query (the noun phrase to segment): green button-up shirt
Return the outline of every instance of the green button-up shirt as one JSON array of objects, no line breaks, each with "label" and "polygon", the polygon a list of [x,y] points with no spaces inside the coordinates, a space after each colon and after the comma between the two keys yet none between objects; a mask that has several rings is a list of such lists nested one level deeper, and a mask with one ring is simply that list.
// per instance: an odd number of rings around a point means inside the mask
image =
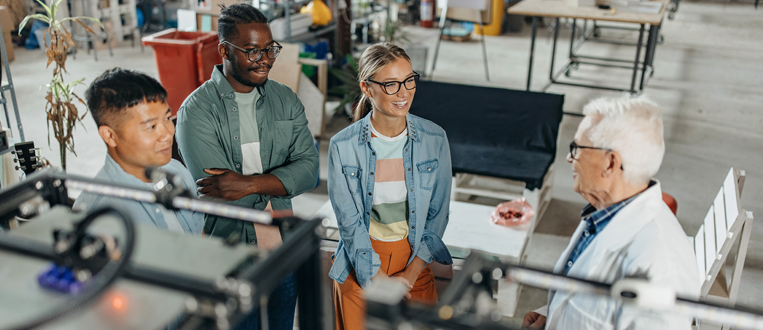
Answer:
[{"label": "green button-up shirt", "polygon": [[[273,174],[282,182],[287,192],[287,196],[251,195],[228,203],[232,205],[263,210],[270,201],[274,210],[290,210],[293,197],[313,189],[317,180],[319,165],[318,154],[308,127],[303,105],[296,94],[289,87],[269,79],[260,90],[261,95],[256,104],[256,121],[260,139],[260,152],[264,174]],[[217,168],[234,170],[242,174],[243,163],[239,114],[239,109],[233,89],[222,73],[222,65],[218,65],[209,80],[191,94],[183,103],[178,112],[176,136],[180,154],[195,180],[209,176],[203,169]],[[204,230],[206,234],[226,238],[233,234],[238,234],[241,241],[256,245],[255,227],[251,223],[206,214]]]}]

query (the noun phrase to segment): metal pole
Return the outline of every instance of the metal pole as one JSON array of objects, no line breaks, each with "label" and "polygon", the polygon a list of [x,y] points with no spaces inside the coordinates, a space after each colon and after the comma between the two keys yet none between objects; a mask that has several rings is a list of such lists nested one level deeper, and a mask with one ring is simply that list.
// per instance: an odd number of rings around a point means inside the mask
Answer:
[{"label": "metal pole", "polygon": [[637,77],[640,58],[640,54],[643,41],[643,37],[645,28],[645,24],[640,24],[639,36],[636,51],[636,56],[634,62],[633,73],[630,91],[631,94],[635,93],[635,86]]},{"label": "metal pole", "polygon": [[[647,69],[648,66],[651,67],[652,58],[653,54],[653,50],[657,41],[658,37],[655,32],[658,31],[658,26],[650,25],[647,42],[644,61],[642,68],[642,73],[639,90],[643,91]],[[653,66],[652,69],[653,72]]]},{"label": "metal pole", "polygon": [[298,296],[299,324],[299,329],[312,330],[317,330],[321,329],[323,324],[322,297],[321,287],[322,283],[321,278],[315,275],[321,273],[321,259],[319,243],[315,247],[315,252],[298,268],[296,275]]},{"label": "metal pole", "polygon": [[483,61],[485,69],[486,79],[487,81],[491,81],[490,80],[489,76],[488,61],[486,53],[485,36],[484,26],[480,24],[480,27],[482,31],[482,39]]},{"label": "metal pole", "polygon": [[438,57],[440,44],[442,39],[444,27],[441,25],[439,36],[437,42],[433,61],[432,68],[430,72],[430,77],[433,76],[434,71],[436,66],[437,59]]},{"label": "metal pole", "polygon": [[287,0],[283,2],[284,10],[285,28],[286,39],[290,44],[292,35],[291,34],[291,29],[290,4],[290,0]]},{"label": "metal pole", "polygon": [[[571,60],[574,55],[575,36],[576,34],[576,19],[573,19],[573,25],[571,29],[570,47],[569,50],[569,57]],[[585,30],[582,31],[585,32]]]},{"label": "metal pole", "polygon": [[440,44],[442,39],[444,29],[447,18],[448,6],[448,0],[443,0],[442,10],[440,15],[439,28],[440,26],[440,31],[436,46],[433,62],[432,69],[430,73],[430,77],[433,76],[436,64],[439,51]]},{"label": "metal pole", "polygon": [[531,42],[529,62],[528,69],[528,73],[526,87],[526,91],[530,91],[532,71],[533,65],[534,51],[535,43],[537,28],[537,16],[533,16],[532,21],[532,25]]},{"label": "metal pole", "polygon": [[555,24],[556,24],[554,31],[554,37],[552,47],[550,69],[549,76],[549,78],[553,83],[554,79],[554,69],[555,57],[556,49],[558,34],[560,27],[560,19],[556,18]]}]

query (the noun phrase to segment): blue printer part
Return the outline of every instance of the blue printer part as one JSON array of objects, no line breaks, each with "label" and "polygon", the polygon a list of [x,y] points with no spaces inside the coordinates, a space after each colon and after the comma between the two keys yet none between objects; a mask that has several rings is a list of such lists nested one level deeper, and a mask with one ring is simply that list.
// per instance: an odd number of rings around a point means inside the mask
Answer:
[{"label": "blue printer part", "polygon": [[84,284],[77,279],[72,269],[64,266],[60,266],[53,263],[53,264],[37,276],[38,282],[41,287],[55,291],[68,294],[75,294],[82,290]]}]

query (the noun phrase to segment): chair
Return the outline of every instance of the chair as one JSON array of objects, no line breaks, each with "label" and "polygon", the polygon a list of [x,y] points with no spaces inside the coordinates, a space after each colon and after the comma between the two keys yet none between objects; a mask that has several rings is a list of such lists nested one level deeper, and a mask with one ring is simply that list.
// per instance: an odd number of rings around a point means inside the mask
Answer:
[{"label": "chair", "polygon": [[420,81],[416,93],[416,101],[411,106],[410,113],[432,121],[440,126],[446,131],[450,146],[453,172],[456,176],[453,180],[452,199],[456,199],[458,194],[487,197],[504,200],[511,200],[524,197],[536,212],[529,229],[531,233],[550,202],[554,176],[552,167],[556,154],[559,128],[565,96],[555,94],[530,92],[428,81]]},{"label": "chair", "polygon": [[[731,307],[735,305],[753,224],[753,213],[741,208],[740,198],[745,179],[745,172],[731,168],[705,218],[704,223],[694,237],[689,239],[694,245],[699,271],[699,278],[701,286],[700,300],[724,306]],[[725,266],[728,255],[733,245],[739,238],[738,248],[730,279],[726,278]],[[722,325],[723,330],[729,329],[729,325]]]},{"label": "chair", "polygon": [[[113,23],[110,25],[104,24],[104,30],[97,24],[91,24],[92,34],[71,21],[72,37],[73,40],[84,42],[88,56],[93,50],[94,60],[98,62],[98,57],[97,53],[98,49],[97,44],[105,44],[108,49],[110,56],[113,57],[112,42],[113,37],[109,36],[109,31],[105,28],[108,26],[114,31]],[[84,16],[88,17],[95,16],[94,13],[100,10],[100,3],[93,0],[81,0],[76,2],[72,2],[74,16]],[[102,11],[97,19],[102,20],[105,18]],[[72,57],[76,59],[76,50]],[[89,23],[87,20],[83,23]]]},{"label": "chair", "polygon": [[[433,75],[436,66],[439,49],[445,27],[445,23],[447,19],[478,24],[483,27],[492,23],[492,0],[443,0],[438,3],[438,10],[442,10],[439,14],[440,18],[440,24],[439,22],[440,32],[435,51],[432,68],[430,75]],[[485,68],[486,80],[490,81],[486,51],[484,31],[483,31],[481,40],[483,56],[483,61]]]},{"label": "chair", "polygon": [[677,206],[678,208],[677,202],[674,197],[668,194],[663,192],[662,195],[663,200],[665,203],[670,209],[674,215],[677,215]]}]

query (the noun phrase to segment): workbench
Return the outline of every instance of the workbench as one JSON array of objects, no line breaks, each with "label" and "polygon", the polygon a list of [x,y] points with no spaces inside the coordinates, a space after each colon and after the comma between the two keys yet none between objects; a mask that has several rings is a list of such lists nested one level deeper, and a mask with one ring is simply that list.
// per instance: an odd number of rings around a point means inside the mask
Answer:
[{"label": "workbench", "polygon": [[[652,75],[654,71],[653,62],[656,46],[658,42],[660,28],[670,1],[666,0],[647,1],[647,3],[657,3],[654,8],[659,7],[658,12],[636,12],[628,7],[617,9],[600,9],[594,6],[578,6],[578,0],[525,0],[507,10],[509,14],[532,16],[532,28],[530,52],[526,90],[530,91],[533,66],[535,43],[537,33],[538,17],[548,17],[557,19],[554,31],[549,78],[549,83],[540,90],[544,91],[553,84],[558,84],[618,91],[625,91],[633,94],[643,91],[647,77]],[[597,21],[635,24],[639,24],[635,58],[631,60],[581,55],[576,53],[585,41],[589,39],[596,29],[601,27],[596,26]],[[576,69],[581,64],[630,69],[632,73],[630,88],[624,88],[576,83],[559,80],[562,73],[569,77],[572,70]],[[573,19],[570,41],[569,60],[558,72],[554,70],[560,18]],[[576,33],[578,19],[584,20],[583,30],[578,37]],[[645,54],[642,61],[641,51],[644,46],[644,35],[648,24],[648,35],[645,46]],[[587,20],[593,20],[592,28],[588,29]],[[639,75],[641,70],[640,85],[636,85]]]}]

